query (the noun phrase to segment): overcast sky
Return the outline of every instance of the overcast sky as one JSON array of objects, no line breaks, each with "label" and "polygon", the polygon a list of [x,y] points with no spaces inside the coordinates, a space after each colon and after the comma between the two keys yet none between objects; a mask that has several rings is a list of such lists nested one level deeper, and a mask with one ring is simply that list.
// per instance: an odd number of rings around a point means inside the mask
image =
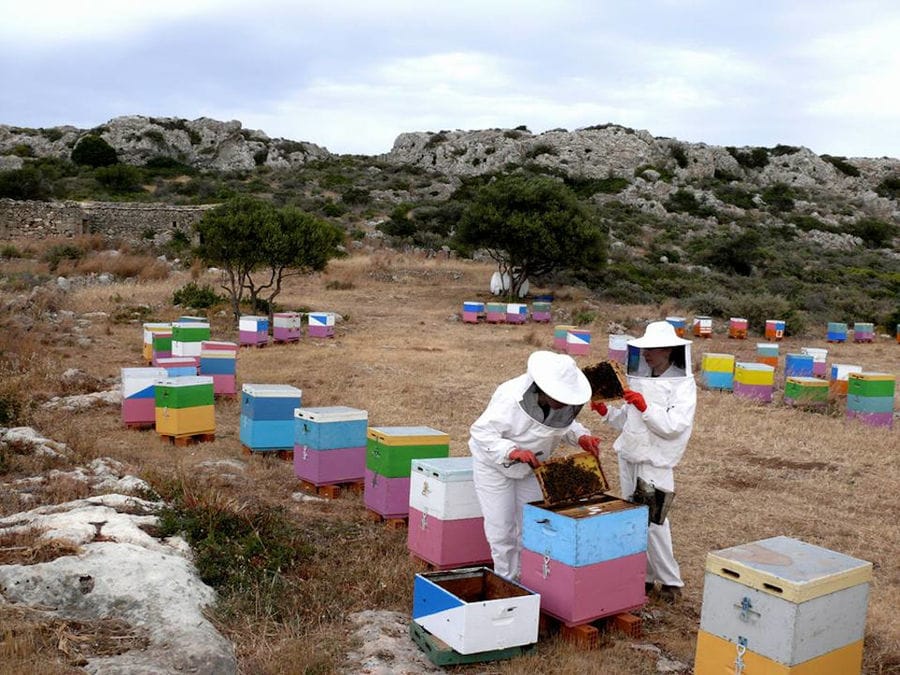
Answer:
[{"label": "overcast sky", "polygon": [[527,126],[532,132],[615,123],[690,142],[742,146],[803,145],[820,154],[900,158],[900,0],[449,0],[91,0],[0,0],[0,124],[33,127],[72,125],[89,129],[121,114],[235,120],[275,137],[313,142],[337,153],[386,153],[401,132]]}]

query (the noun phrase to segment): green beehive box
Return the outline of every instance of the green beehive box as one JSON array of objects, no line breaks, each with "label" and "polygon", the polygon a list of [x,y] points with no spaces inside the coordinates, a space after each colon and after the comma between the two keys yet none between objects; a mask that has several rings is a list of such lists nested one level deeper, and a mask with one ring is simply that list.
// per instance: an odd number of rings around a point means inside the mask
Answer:
[{"label": "green beehive box", "polygon": [[893,397],[895,392],[896,378],[893,374],[868,372],[848,373],[848,394],[852,395],[870,397]]},{"label": "green beehive box", "polygon": [[209,340],[211,336],[209,323],[185,322],[183,323],[174,323],[172,326],[172,340],[179,342],[199,342]]},{"label": "green beehive box", "polygon": [[154,333],[152,337],[152,350],[155,352],[171,352],[172,334],[170,330],[164,333]]},{"label": "green beehive box", "polygon": [[812,377],[787,377],[785,384],[785,390],[784,395],[785,399],[791,399],[794,403],[803,404],[827,404],[829,389],[827,381]]},{"label": "green beehive box", "polygon": [[154,387],[155,401],[155,408],[169,408],[178,409],[210,405],[214,405],[214,397],[213,378],[209,376],[184,376],[182,377],[168,378],[157,382]]},{"label": "green beehive box", "polygon": [[447,434],[425,426],[406,427],[370,427],[367,433],[366,468],[384,477],[409,477],[411,473],[411,463],[413,459],[429,459],[449,456],[449,438]]}]

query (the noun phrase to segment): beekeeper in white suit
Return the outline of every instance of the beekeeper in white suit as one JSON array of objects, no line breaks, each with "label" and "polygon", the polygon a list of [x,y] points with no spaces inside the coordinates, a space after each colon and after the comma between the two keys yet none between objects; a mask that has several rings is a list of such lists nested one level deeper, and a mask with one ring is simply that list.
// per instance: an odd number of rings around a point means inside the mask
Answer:
[{"label": "beekeeper in white suit", "polygon": [[484,518],[485,535],[490,545],[495,573],[514,580],[519,578],[523,507],[525,503],[541,500],[542,494],[533,470],[550,457],[562,442],[598,455],[600,440],[575,418],[591,395],[591,386],[571,356],[536,350],[528,359],[526,373],[499,385],[483,413],[470,428],[469,448],[473,457],[473,481]]},{"label": "beekeeper in white suit", "polygon": [[[692,432],[696,403],[696,388],[691,368],[690,349],[691,342],[677,336],[672,325],[664,320],[648,324],[643,336],[629,341],[627,366],[629,390],[624,393],[625,406],[614,408],[597,401],[590,406],[610,425],[622,432],[612,445],[618,456],[621,493],[627,499],[634,493],[638,478],[657,488],[674,493],[674,467],[680,462]],[[649,527],[647,554],[647,590],[649,594],[658,582],[660,597],[672,602],[680,596],[683,585],[678,564],[674,556],[669,522],[667,518],[659,525],[651,523]]]}]

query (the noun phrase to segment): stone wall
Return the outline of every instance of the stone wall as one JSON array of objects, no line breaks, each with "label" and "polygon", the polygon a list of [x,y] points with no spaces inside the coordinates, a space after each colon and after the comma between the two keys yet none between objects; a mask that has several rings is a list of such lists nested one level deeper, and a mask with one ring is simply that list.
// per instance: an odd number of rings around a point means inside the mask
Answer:
[{"label": "stone wall", "polygon": [[157,243],[168,240],[176,230],[192,238],[194,223],[198,222],[205,212],[216,205],[178,206],[159,204],[104,202],[49,202],[0,199],[0,239],[6,240],[34,238],[39,239],[50,237],[71,237],[89,234],[99,234],[111,238],[136,243],[152,239]]}]

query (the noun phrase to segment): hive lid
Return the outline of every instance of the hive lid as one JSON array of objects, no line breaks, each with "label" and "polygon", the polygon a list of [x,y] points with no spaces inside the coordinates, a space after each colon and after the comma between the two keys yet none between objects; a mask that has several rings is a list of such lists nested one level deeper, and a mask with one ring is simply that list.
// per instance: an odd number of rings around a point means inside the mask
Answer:
[{"label": "hive lid", "polygon": [[302,396],[302,390],[291,385],[279,384],[266,384],[244,383],[242,386],[242,391],[256,398],[297,398]]},{"label": "hive lid", "polygon": [[627,387],[627,378],[622,365],[616,361],[604,360],[581,369],[591,385],[591,401],[607,401],[621,399]]},{"label": "hive lid", "polygon": [[318,423],[368,420],[368,415],[367,411],[347,406],[326,406],[324,407],[308,407],[295,409],[294,414],[295,419],[301,419]]},{"label": "hive lid", "polygon": [[711,552],[707,555],[706,572],[729,579],[776,597],[795,603],[803,602],[860,584],[870,582],[872,578],[872,563],[837,552],[784,536],[777,536],[772,538]]},{"label": "hive lid", "polygon": [[585,452],[577,452],[549,459],[534,471],[544,498],[543,506],[548,507],[563,505],[597,497],[609,489],[609,485],[598,459],[592,454]]}]

